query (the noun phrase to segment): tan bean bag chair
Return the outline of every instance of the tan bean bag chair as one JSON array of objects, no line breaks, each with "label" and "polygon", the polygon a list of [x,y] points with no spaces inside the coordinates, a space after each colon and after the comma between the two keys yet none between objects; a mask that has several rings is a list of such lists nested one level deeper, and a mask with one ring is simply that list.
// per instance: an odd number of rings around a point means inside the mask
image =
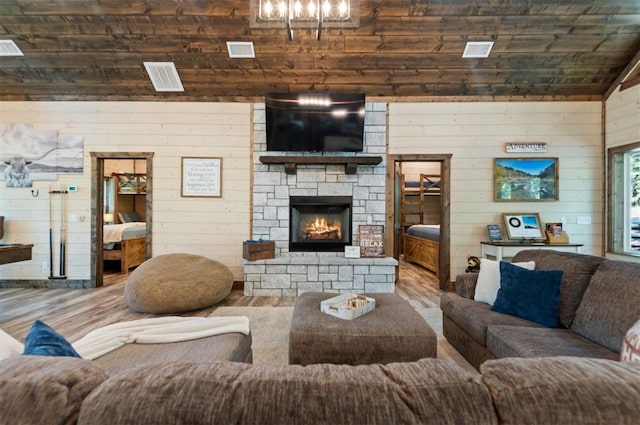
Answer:
[{"label": "tan bean bag chair", "polygon": [[125,285],[124,297],[127,304],[133,311],[148,313],[180,313],[204,308],[219,303],[229,295],[233,284],[233,276],[228,267],[221,263],[201,256],[181,253],[173,253],[154,257],[146,261],[131,273]]}]

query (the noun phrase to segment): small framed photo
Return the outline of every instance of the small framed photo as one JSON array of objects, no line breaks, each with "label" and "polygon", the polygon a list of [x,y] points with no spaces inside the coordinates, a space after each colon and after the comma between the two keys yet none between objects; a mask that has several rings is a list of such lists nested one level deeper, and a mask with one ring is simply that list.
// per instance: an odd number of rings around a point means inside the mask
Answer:
[{"label": "small framed photo", "polygon": [[551,223],[545,223],[546,232],[551,235],[554,236],[561,236],[563,231],[563,223],[561,222],[553,222]]},{"label": "small framed photo", "polygon": [[502,241],[502,233],[499,225],[497,224],[488,224],[487,227],[489,239],[490,242],[493,242]]},{"label": "small framed photo", "polygon": [[206,157],[182,157],[181,172],[182,177],[181,194],[182,197],[221,197],[221,186],[222,158]]},{"label": "small framed photo", "polygon": [[541,240],[545,239],[538,213],[504,213],[503,216],[506,230],[509,239],[532,240]]}]

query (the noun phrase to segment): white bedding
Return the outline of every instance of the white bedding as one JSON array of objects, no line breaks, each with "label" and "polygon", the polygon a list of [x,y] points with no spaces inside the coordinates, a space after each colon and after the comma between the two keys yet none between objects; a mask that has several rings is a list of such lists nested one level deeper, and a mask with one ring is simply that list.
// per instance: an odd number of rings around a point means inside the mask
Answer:
[{"label": "white bedding", "polygon": [[146,230],[146,222],[131,222],[129,223],[106,225],[103,226],[103,243],[106,244],[110,243],[121,242],[123,238],[123,234],[125,230],[132,228],[138,227],[142,227]]}]

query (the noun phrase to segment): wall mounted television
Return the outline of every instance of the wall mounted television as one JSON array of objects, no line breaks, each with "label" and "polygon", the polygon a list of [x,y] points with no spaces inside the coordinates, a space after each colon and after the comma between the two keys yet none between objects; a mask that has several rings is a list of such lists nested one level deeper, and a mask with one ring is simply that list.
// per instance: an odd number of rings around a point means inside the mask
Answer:
[{"label": "wall mounted television", "polygon": [[272,93],[265,96],[266,114],[266,135],[268,151],[299,151],[322,152],[363,152],[364,140],[365,94],[346,94],[310,93],[306,94],[280,93]]}]

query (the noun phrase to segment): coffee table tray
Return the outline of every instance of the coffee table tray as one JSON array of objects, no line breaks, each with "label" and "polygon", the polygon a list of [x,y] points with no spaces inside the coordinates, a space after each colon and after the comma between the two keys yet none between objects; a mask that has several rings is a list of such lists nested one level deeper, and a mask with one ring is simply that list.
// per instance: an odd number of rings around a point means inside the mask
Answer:
[{"label": "coffee table tray", "polygon": [[375,309],[375,300],[376,299],[359,294],[347,293],[322,301],[321,300],[320,308],[323,313],[337,317],[342,319],[351,320],[361,316]]}]

